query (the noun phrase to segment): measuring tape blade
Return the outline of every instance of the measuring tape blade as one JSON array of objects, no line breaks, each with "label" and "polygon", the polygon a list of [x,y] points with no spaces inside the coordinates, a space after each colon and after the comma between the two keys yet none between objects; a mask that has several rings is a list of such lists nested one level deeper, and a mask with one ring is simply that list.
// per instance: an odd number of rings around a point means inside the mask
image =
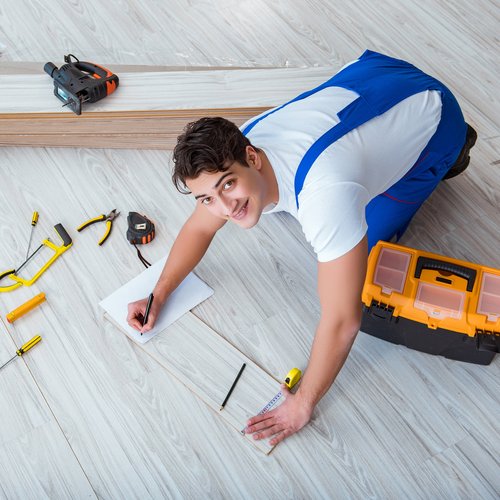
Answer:
[{"label": "measuring tape blade", "polygon": [[[284,380],[285,385],[291,390],[297,383],[300,380],[302,373],[298,368],[294,368],[289,371]],[[276,406],[283,396],[283,392],[279,391],[259,412],[258,415],[262,415],[268,412]],[[241,432],[243,435],[245,429],[242,429]]]}]

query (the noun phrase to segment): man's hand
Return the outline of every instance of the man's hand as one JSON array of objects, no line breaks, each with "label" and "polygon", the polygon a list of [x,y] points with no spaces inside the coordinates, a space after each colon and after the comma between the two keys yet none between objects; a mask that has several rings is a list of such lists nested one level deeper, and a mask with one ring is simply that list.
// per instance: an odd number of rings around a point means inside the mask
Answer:
[{"label": "man's hand", "polygon": [[127,323],[133,328],[142,333],[146,333],[152,329],[155,323],[157,317],[161,309],[162,305],[159,300],[153,301],[148,317],[148,322],[143,326],[143,321],[146,309],[148,298],[145,298],[128,304],[128,308]]},{"label": "man's hand", "polygon": [[281,387],[285,400],[279,407],[265,414],[252,417],[247,423],[245,430],[245,434],[249,434],[254,433],[253,438],[257,440],[263,439],[274,436],[269,442],[272,447],[291,435],[297,432],[309,422],[313,411],[314,407],[306,403],[301,399],[299,394],[292,394],[284,383]]}]

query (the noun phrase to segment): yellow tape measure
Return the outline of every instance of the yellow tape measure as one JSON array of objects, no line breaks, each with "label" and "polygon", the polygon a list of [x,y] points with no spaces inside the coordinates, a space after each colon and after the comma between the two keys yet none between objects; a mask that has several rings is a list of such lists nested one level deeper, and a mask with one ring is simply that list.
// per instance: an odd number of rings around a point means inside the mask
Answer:
[{"label": "yellow tape measure", "polygon": [[300,379],[302,374],[301,370],[297,368],[292,368],[288,373],[285,378],[284,382],[286,386],[290,389],[293,388]]}]

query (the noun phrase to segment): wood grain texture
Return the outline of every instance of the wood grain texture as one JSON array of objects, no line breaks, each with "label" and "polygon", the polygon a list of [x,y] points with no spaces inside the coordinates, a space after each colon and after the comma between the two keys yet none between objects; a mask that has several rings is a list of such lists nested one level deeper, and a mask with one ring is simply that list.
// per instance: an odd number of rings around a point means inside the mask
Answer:
[{"label": "wood grain texture", "polygon": [[[266,456],[252,447],[154,360],[102,319],[97,302],[140,271],[142,267],[125,238],[126,219],[120,215],[105,247],[96,246],[101,227],[79,234],[74,230],[85,219],[113,208],[142,211],[156,221],[157,239],[143,250],[152,261],[165,254],[192,207],[192,200],[176,193],[169,180],[170,155],[164,151],[57,149],[2,148],[0,203],[0,261],[6,267],[20,262],[25,253],[33,209],[42,214],[33,241],[52,234],[54,223],[62,222],[74,238],[74,246],[31,288],[0,295],[0,316],[39,292],[47,292],[47,303],[12,325],[0,326],[0,352],[4,354],[39,331],[45,342],[19,363],[0,373],[0,496],[15,498],[65,497],[68,484],[84,497],[87,491],[72,465],[77,462],[98,498],[468,498],[497,498],[500,490],[498,452],[500,359],[485,367],[464,364],[417,352],[361,334],[335,384],[318,405],[312,423]],[[465,174],[440,185],[412,222],[401,243],[499,268],[500,166],[497,34],[500,17],[497,3],[491,0],[398,2],[288,0],[244,2],[230,0],[194,2],[183,0],[155,3],[126,0],[108,3],[20,0],[14,8],[0,9],[0,74],[6,62],[59,61],[68,51],[113,68],[115,64],[174,66],[338,68],[368,48],[408,60],[444,81],[456,93],[467,120],[480,135]],[[224,227],[196,272],[215,289],[215,296],[195,309],[193,314],[278,380],[292,366],[305,367],[319,312],[316,293],[314,256],[297,225],[289,216],[267,216],[250,232]],[[51,419],[55,420],[74,458],[62,446]],[[49,415],[36,394],[42,394]]]},{"label": "wood grain texture", "polygon": [[[244,428],[248,419],[259,412],[280,390],[280,382],[275,380],[262,369],[192,314],[188,313],[146,344],[139,345],[181,383],[189,389],[191,393],[206,403],[216,414],[230,425],[238,432]],[[247,365],[223,411],[220,407],[243,362]],[[267,455],[274,449],[266,441],[255,441],[248,435],[243,436]],[[115,323],[109,315],[105,314],[105,318]]]},{"label": "wood grain texture", "polygon": [[[42,337],[42,342],[38,344],[22,357],[17,357],[0,371],[0,495],[4,498],[42,498],[77,496],[95,498],[92,487],[37,384],[31,368],[37,359],[43,358],[48,347]],[[0,365],[11,358],[20,345],[31,338],[34,334],[10,335],[5,326],[0,323]]]},{"label": "wood grain texture", "polygon": [[116,92],[104,100],[85,106],[83,114],[78,116],[62,105],[53,94],[53,84],[48,75],[0,75],[0,146],[40,146],[153,149],[173,149],[177,138],[186,124],[205,116],[222,116],[240,125],[259,113],[288,100],[330,78],[333,72],[331,68],[280,68],[276,69],[261,69],[134,73],[125,73],[120,76],[120,85]]},{"label": "wood grain texture", "polygon": [[172,150],[175,146],[178,137],[187,123],[198,120],[204,116],[221,116],[239,125],[269,108],[226,108],[217,109],[170,111],[151,111],[86,113],[80,116],[64,114],[8,114],[0,116],[0,146],[76,147],[132,149],[155,149]]},{"label": "wood grain texture", "polygon": [[[122,73],[119,86],[113,94],[95,103],[89,103],[83,111],[89,113],[112,112],[120,111],[187,110],[263,107],[273,107],[295,97],[302,92],[311,89],[329,79],[336,71],[331,67],[317,68],[283,68],[230,70],[151,72],[139,73]],[[29,113],[54,114],[75,116],[73,112],[67,108],[63,108],[61,102],[53,94],[53,80],[46,74],[39,75],[0,75],[0,84],[2,91],[0,98],[0,113],[8,115]]]}]

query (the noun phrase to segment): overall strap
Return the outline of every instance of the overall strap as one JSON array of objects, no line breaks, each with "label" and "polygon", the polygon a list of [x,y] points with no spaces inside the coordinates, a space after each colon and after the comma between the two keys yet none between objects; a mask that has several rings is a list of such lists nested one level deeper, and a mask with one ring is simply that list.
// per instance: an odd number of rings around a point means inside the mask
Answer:
[{"label": "overall strap", "polygon": [[384,113],[405,99],[417,93],[427,90],[449,91],[446,87],[438,81],[406,62],[388,57],[371,51],[366,51],[359,60],[346,68],[320,87],[316,91],[327,86],[337,86],[356,92],[360,96],[338,113],[339,123],[329,130],[313,143],[302,159],[298,167],[295,178],[294,187],[297,207],[299,206],[298,197],[303,187],[305,179],[313,164],[323,151],[346,134],[373,118]]}]

